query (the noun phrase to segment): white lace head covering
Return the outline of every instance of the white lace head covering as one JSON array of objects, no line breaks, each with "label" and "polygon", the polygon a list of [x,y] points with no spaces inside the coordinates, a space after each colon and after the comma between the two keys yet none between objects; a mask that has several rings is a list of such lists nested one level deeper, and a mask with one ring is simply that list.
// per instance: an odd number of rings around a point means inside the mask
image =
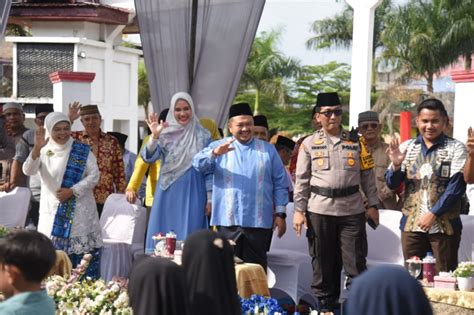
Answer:
[{"label": "white lace head covering", "polygon": [[[188,93],[182,92],[175,93],[171,100],[170,109],[167,116],[166,121],[169,125],[162,132],[159,138],[159,144],[164,151],[165,158],[164,162],[161,166],[160,179],[161,183],[161,187],[164,191],[175,181],[187,171],[192,165],[192,160],[195,154],[202,150],[210,142],[210,134],[206,129],[201,126],[198,119],[195,114],[195,110],[192,98]],[[187,102],[191,108],[192,116],[188,123],[184,126],[179,124],[176,120],[174,113],[176,104],[179,100],[183,100]]]}]

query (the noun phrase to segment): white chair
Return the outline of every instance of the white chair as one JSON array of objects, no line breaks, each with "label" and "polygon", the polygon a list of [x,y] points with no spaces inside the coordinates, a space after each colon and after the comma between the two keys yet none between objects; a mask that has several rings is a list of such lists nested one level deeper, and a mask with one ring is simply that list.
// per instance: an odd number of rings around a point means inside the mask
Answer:
[{"label": "white chair", "polygon": [[463,226],[460,244],[458,254],[458,262],[467,261],[474,261],[474,215],[461,215],[461,219]]},{"label": "white chair", "polygon": [[404,259],[401,244],[400,220],[403,214],[399,211],[391,210],[385,210],[381,209],[379,212],[379,225],[375,231],[368,224],[366,225],[368,248],[367,263],[368,268],[378,265],[387,264],[391,264],[404,266]]},{"label": "white chair", "polygon": [[31,197],[31,193],[29,189],[24,187],[17,187],[9,192],[0,192],[0,225],[8,228],[21,227],[25,226],[26,219],[29,207]]},{"label": "white chair", "polygon": [[146,226],[146,209],[138,204],[129,204],[124,194],[112,194],[106,200],[100,221],[104,245],[102,250],[101,263],[101,276],[105,281],[109,281],[115,276],[128,277],[133,258],[133,253],[139,251],[143,252],[144,244],[144,238]]},{"label": "white chair", "polygon": [[[280,239],[274,233],[267,261],[271,277],[268,277],[268,284],[272,295],[279,295],[277,291],[282,291],[288,295],[297,304],[303,296],[305,301],[315,306],[316,302],[312,294],[311,286],[313,275],[311,260],[308,251],[308,243],[303,231],[302,237],[297,237],[295,231],[291,228],[287,227],[285,235]],[[289,203],[287,207],[287,224],[292,221],[294,210],[293,203]]]}]

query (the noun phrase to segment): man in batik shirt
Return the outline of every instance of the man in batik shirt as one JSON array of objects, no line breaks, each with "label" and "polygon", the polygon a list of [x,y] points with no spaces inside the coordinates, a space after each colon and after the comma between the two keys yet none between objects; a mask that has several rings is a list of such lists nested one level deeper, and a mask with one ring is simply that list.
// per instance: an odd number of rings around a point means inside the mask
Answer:
[{"label": "man in batik shirt", "polygon": [[69,107],[69,117],[71,122],[80,117],[81,122],[86,130],[80,131],[72,132],[72,137],[81,142],[89,144],[96,158],[100,173],[100,177],[99,182],[94,189],[94,195],[96,200],[99,216],[101,215],[104,204],[108,196],[113,193],[125,193],[126,186],[125,171],[122,153],[118,140],[114,137],[103,132],[100,127],[102,118],[98,109],[97,105],[90,105],[82,106],[76,102]]}]

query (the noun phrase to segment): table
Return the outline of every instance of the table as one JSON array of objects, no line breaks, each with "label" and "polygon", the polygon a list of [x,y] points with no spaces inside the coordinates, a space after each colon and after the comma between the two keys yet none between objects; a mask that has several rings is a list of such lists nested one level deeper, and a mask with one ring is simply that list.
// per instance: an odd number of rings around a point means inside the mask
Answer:
[{"label": "table", "polygon": [[249,298],[253,294],[269,297],[270,295],[267,282],[267,277],[262,266],[258,264],[246,263],[236,264],[235,269],[236,279],[238,292],[241,297],[245,298]]},{"label": "table", "polygon": [[467,315],[473,314],[474,310],[474,291],[467,292],[465,291],[457,291],[435,288],[424,287],[423,289],[431,304],[435,315],[447,314],[458,315]]},{"label": "table", "polygon": [[[268,284],[267,276],[262,266],[258,264],[248,263],[235,263],[235,270],[237,289],[240,297],[247,298],[254,294],[265,296],[269,298],[270,294]],[[181,266],[181,261],[182,251],[176,249],[173,261]]]}]

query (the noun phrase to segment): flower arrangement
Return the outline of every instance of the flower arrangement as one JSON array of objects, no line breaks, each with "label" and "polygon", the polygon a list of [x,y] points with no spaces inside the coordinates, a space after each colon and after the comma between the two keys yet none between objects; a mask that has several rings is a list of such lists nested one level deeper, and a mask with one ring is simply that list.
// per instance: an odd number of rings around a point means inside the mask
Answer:
[{"label": "flower arrangement", "polygon": [[9,232],[9,230],[4,226],[0,226],[0,238],[2,238],[6,236]]},{"label": "flower arrangement", "polygon": [[129,300],[126,288],[126,281],[111,281],[107,283],[103,280],[92,280],[88,278],[81,280],[89,263],[92,256],[90,254],[86,254],[81,262],[72,272],[71,277],[63,277],[56,275],[50,277],[45,280],[44,285],[49,295],[55,300],[56,306],[56,314],[91,314],[110,315],[114,314],[123,315],[132,315],[132,310],[129,306]]},{"label": "flower arrangement", "polygon": [[247,315],[255,315],[259,314],[268,315],[273,315],[286,314],[278,303],[276,299],[271,298],[267,298],[263,296],[259,295],[252,295],[249,299],[244,298],[240,298],[242,314]]},{"label": "flower arrangement", "polygon": [[472,276],[474,273],[474,262],[461,262],[456,269],[453,274],[454,276],[459,277],[467,278]]}]

